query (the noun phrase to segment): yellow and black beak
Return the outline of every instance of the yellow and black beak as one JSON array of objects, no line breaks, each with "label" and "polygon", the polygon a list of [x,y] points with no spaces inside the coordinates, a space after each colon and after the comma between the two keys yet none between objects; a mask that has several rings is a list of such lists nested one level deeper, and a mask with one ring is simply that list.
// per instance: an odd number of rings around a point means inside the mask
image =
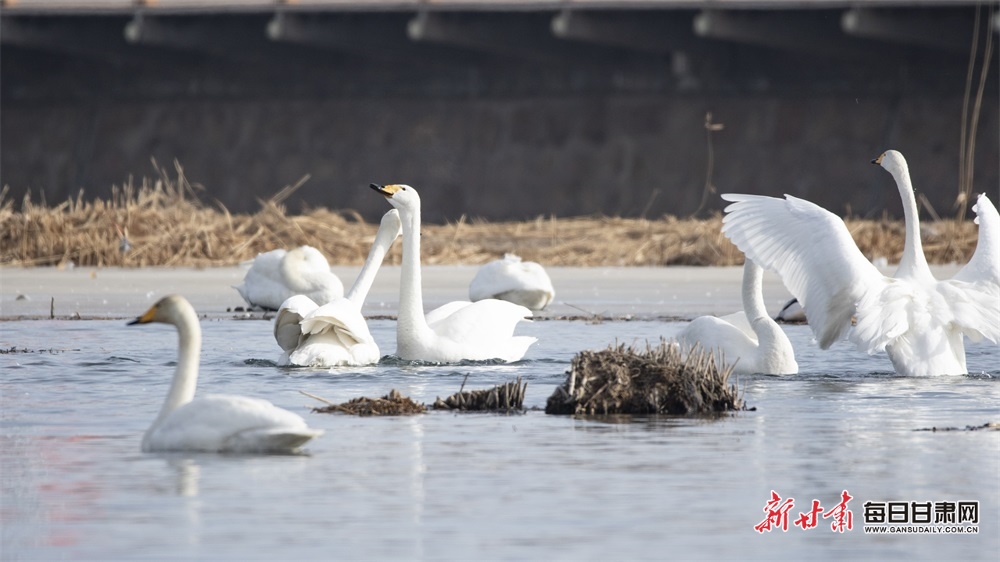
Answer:
[{"label": "yellow and black beak", "polygon": [[880,165],[885,155],[885,153],[881,153],[876,159],[870,160],[871,164]]},{"label": "yellow and black beak", "polygon": [[127,325],[144,324],[152,322],[157,310],[157,305],[150,308],[142,315],[131,321],[127,323]]},{"label": "yellow and black beak", "polygon": [[377,184],[370,184],[370,188],[376,191],[381,194],[387,198],[391,198],[395,193],[401,189],[401,186],[397,184],[393,184],[381,186]]}]

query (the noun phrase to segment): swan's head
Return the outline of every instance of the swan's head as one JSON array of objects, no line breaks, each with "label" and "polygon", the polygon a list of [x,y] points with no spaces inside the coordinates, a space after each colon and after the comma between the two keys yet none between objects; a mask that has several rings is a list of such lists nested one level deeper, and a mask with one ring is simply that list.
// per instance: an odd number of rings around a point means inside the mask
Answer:
[{"label": "swan's head", "polygon": [[384,196],[395,208],[413,211],[419,209],[420,201],[419,196],[414,188],[410,186],[402,184],[393,184],[381,186],[376,184],[370,184],[371,188]]},{"label": "swan's head", "polygon": [[908,167],[905,159],[901,153],[895,150],[888,150],[870,162],[873,164],[879,165],[891,173],[894,177],[902,173],[908,175]]},{"label": "swan's head", "polygon": [[193,308],[190,304],[184,297],[177,295],[171,295],[162,298],[150,308],[145,313],[126,325],[144,324],[156,322],[172,324],[176,324],[177,320],[182,316],[187,315],[197,316]]}]

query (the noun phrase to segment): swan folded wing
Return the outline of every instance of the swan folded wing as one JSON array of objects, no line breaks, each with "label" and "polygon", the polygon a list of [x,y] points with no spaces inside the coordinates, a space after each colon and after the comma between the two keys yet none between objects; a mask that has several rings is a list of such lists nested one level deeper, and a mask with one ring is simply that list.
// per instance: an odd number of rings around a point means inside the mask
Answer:
[{"label": "swan folded wing", "polygon": [[[147,437],[147,450],[193,450],[209,452],[270,451],[290,450],[295,447],[279,447],[266,435],[283,433],[314,437],[322,432],[308,428],[301,416],[275,406],[266,400],[242,396],[224,395],[206,395],[191,402],[174,411],[156,427],[153,434]],[[254,435],[257,442],[252,441]]]},{"label": "swan folded wing", "polygon": [[307,336],[300,346],[288,353],[288,363],[296,366],[325,368],[352,365],[368,365],[377,363],[380,357],[378,348],[374,341],[349,345],[345,345],[345,339],[339,331],[328,331],[319,334]]},{"label": "swan folded wing", "polygon": [[364,318],[357,306],[345,298],[339,298],[321,306],[301,320],[300,326],[303,334],[309,336],[331,332],[335,334],[343,346],[350,347],[359,343],[373,342],[373,340]]},{"label": "swan folded wing", "polygon": [[457,311],[473,303],[470,301],[452,301],[436,308],[425,314],[425,320],[429,326],[433,328],[435,324],[445,319]]},{"label": "swan folded wing", "polygon": [[752,331],[748,334],[740,327],[725,319],[739,315],[743,315],[743,321],[749,327],[745,315],[741,312],[725,317],[702,316],[695,319],[676,337],[685,351],[696,347],[709,352],[719,351],[724,355],[727,362],[731,365],[741,356],[754,354],[758,344],[756,335]]},{"label": "swan folded wing", "polygon": [[300,324],[303,318],[315,311],[319,306],[311,299],[303,295],[296,295],[289,298],[282,303],[275,318],[273,333],[279,346],[286,352],[295,349],[301,342],[303,333]]},{"label": "swan folded wing", "polygon": [[757,335],[754,331],[744,311],[740,311],[719,317],[718,319],[736,328],[747,336],[752,342],[757,343]]},{"label": "swan folded wing", "polygon": [[287,252],[282,249],[278,249],[258,254],[254,259],[241,284],[232,286],[250,306],[256,306],[264,308],[274,308],[274,303],[284,300],[285,287],[283,286],[280,268],[281,262]]},{"label": "swan folded wing", "polygon": [[990,199],[984,194],[980,194],[972,210],[977,214],[975,221],[979,226],[979,230],[976,249],[970,261],[951,278],[954,280],[975,283],[984,283],[996,287],[1000,291],[1000,215]]},{"label": "swan folded wing", "polygon": [[745,255],[765,268],[777,272],[786,287],[802,304],[811,327],[821,348],[826,349],[836,341],[843,339],[850,330],[856,305],[869,290],[880,288],[884,277],[860,252],[842,220],[813,203],[788,195],[784,199],[762,196],[724,193],[721,198],[732,203],[726,207],[722,231]]},{"label": "swan folded wing", "polygon": [[517,323],[532,317],[532,312],[525,307],[508,302],[495,299],[485,299],[462,307],[444,318],[430,325],[433,331],[440,336],[478,350],[465,358],[484,359],[498,358],[508,361],[520,359],[537,338],[526,336],[513,336]]},{"label": "swan folded wing", "polygon": [[550,278],[539,264],[532,262],[522,262],[520,258],[508,253],[503,260],[497,260],[484,265],[477,273],[470,284],[470,298],[474,301],[482,300],[488,298],[495,298],[499,295],[515,291],[542,291],[554,294]]}]

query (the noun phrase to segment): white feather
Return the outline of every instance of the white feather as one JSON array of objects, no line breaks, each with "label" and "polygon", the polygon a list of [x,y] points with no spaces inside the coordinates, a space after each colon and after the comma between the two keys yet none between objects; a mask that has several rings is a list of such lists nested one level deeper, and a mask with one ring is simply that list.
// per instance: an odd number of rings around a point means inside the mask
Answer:
[{"label": "white feather", "polygon": [[484,265],[479,269],[470,284],[469,292],[471,301],[478,301],[489,298],[504,300],[535,310],[542,310],[551,302],[555,294],[551,280],[541,265],[535,262],[523,262],[519,256],[508,253],[503,259],[495,260]]},{"label": "white feather", "polygon": [[794,374],[798,372],[798,367],[790,341],[775,321],[768,316],[764,304],[762,292],[762,282],[763,270],[748,258],[744,266],[742,289],[742,299],[745,310],[722,317],[703,316],[695,319],[676,337],[685,351],[697,347],[714,354],[719,362],[731,365],[735,374]]},{"label": "white feather", "polygon": [[886,350],[897,372],[908,375],[964,374],[966,370],[963,336],[1000,342],[1000,271],[997,236],[999,220],[995,209],[984,194],[980,196],[976,206],[981,231],[977,250],[969,264],[952,280],[938,281],[932,275],[921,248],[917,208],[905,160],[897,151],[888,151],[875,161],[892,173],[903,201],[906,236],[903,254],[894,277],[884,276],[860,253],[842,220],[810,202],[786,195],[784,199],[749,195],[725,194],[721,197],[730,202],[723,223],[723,233],[752,260],[778,273],[787,288],[800,301],[820,346],[824,349],[846,336],[868,354]]},{"label": "white feather", "polygon": [[381,356],[379,347],[370,333],[361,309],[379,268],[387,252],[400,233],[400,221],[398,212],[394,208],[384,215],[365,263],[346,297],[333,298],[321,307],[304,295],[293,296],[280,305],[274,326],[274,337],[284,352],[278,364],[326,368],[328,367],[369,365],[377,363]]},{"label": "white feather", "polygon": [[329,264],[320,251],[310,246],[302,246],[289,251],[279,249],[260,254],[255,258],[242,283],[234,287],[250,306],[273,310],[277,310],[284,301],[295,295],[305,295],[315,302],[324,303],[343,296],[343,285],[337,276],[331,272]]},{"label": "white feather", "polygon": [[131,324],[155,322],[169,323],[177,328],[179,337],[178,361],[170,389],[158,416],[143,437],[142,451],[187,451],[249,453],[283,453],[296,451],[309,440],[322,434],[322,430],[311,429],[301,417],[261,399],[229,395],[209,395],[199,398],[194,397],[197,384],[201,339],[201,331],[195,311],[183,297],[174,295],[163,298]]},{"label": "white feather", "polygon": [[399,211],[403,227],[403,248],[400,293],[400,307],[397,325],[397,355],[403,359],[445,363],[457,362],[463,360],[481,360],[498,359],[509,362],[521,359],[537,338],[512,335],[517,323],[532,316],[531,311],[525,307],[501,300],[489,299],[471,303],[449,303],[424,316],[423,309],[420,264],[420,199],[415,189],[406,185],[371,186],[380,193]]}]

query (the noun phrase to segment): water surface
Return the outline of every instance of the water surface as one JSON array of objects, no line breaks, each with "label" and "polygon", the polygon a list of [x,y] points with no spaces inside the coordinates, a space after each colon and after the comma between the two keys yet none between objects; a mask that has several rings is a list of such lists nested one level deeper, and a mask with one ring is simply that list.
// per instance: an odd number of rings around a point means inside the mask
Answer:
[{"label": "water surface", "polygon": [[[177,336],[168,326],[126,326],[120,321],[29,321],[0,323],[0,345],[17,352],[0,355],[2,559],[535,559],[806,558],[995,559],[1000,546],[1000,431],[917,431],[1000,421],[1000,350],[992,345],[968,346],[970,377],[898,378],[885,355],[867,357],[845,343],[820,352],[805,326],[787,326],[802,372],[794,377],[741,377],[747,403],[757,409],[716,420],[665,418],[598,420],[551,416],[535,410],[519,415],[432,413],[415,417],[365,418],[309,412],[319,403],[298,393],[299,389],[339,402],[360,396],[379,397],[394,388],[425,404],[456,392],[468,374],[467,389],[485,388],[521,377],[528,382],[527,407],[542,408],[577,351],[673,336],[684,323],[651,321],[629,322],[538,321],[518,330],[541,338],[523,361],[512,365],[425,366],[387,365],[326,371],[276,368],[277,349],[266,321],[205,320],[200,393],[219,392],[265,397],[327,431],[303,456],[243,456],[140,453],[140,437],[161,405],[173,368]],[[980,501],[979,535],[864,535],[863,502],[961,500]],[[793,518],[814,499],[831,509],[845,489],[853,496],[854,530],[834,534],[824,519],[818,528],[756,533],[772,490],[794,501]],[[370,326],[384,353],[392,352],[395,322],[377,319]]]}]

